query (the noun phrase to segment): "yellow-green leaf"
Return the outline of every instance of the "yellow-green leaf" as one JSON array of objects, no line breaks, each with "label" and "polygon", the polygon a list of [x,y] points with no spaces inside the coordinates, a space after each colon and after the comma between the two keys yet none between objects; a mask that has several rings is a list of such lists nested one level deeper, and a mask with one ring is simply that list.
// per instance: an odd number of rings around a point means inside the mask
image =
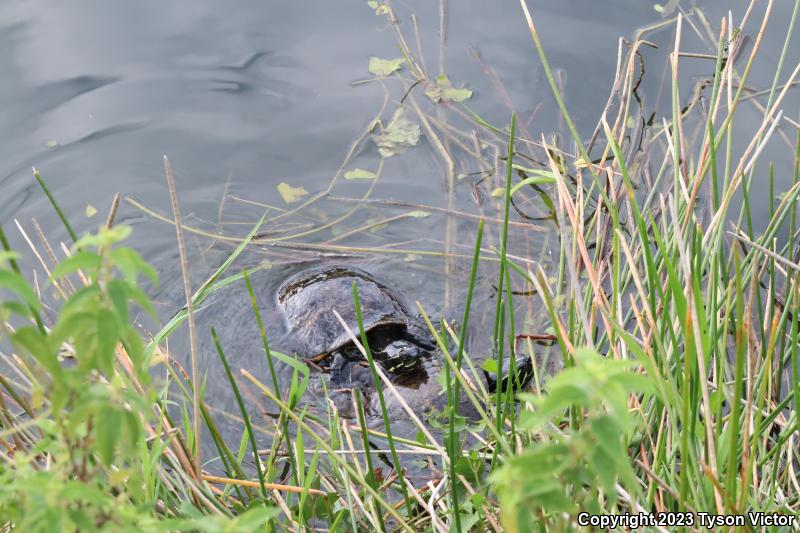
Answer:
[{"label": "yellow-green leaf", "polygon": [[283,199],[287,204],[293,203],[298,201],[308,194],[308,191],[301,187],[294,187],[282,181],[277,187],[279,193]]},{"label": "yellow-green leaf", "polygon": [[446,75],[442,74],[435,78],[435,83],[431,85],[425,90],[425,94],[433,101],[437,103],[450,101],[455,102],[462,102],[472,96],[472,91],[463,87],[459,88],[453,87],[449,79]]},{"label": "yellow-green leaf", "polygon": [[368,6],[373,9],[377,9],[379,5],[377,1],[375,0],[370,0],[366,2]]},{"label": "yellow-green leaf", "polygon": [[375,136],[374,140],[378,146],[380,154],[384,158],[397,154],[403,153],[409,146],[414,146],[418,144],[420,135],[420,129],[419,125],[410,121],[405,115],[404,107],[401,106],[395,111],[391,120],[380,135]]},{"label": "yellow-green leaf", "polygon": [[419,210],[414,210],[416,211],[411,211],[405,214],[408,216],[416,218],[422,218],[426,217],[430,215],[430,213],[425,211]]},{"label": "yellow-green leaf", "polygon": [[[372,233],[376,233],[379,232],[388,227],[388,223],[381,223],[370,227],[369,231]],[[367,221],[371,224],[376,224],[374,223],[378,221],[374,219],[371,219]]]},{"label": "yellow-green leaf", "polygon": [[375,173],[364,169],[358,168],[349,171],[344,174],[345,179],[351,180],[360,179],[373,179],[377,176]]},{"label": "yellow-green leaf", "polygon": [[91,218],[97,214],[97,210],[93,205],[89,204],[87,204],[85,209],[85,213],[88,218]]},{"label": "yellow-green leaf", "polygon": [[403,58],[389,59],[384,59],[372,56],[374,57],[370,57],[368,66],[369,72],[378,77],[383,77],[388,76],[400,69],[405,60]]},{"label": "yellow-green leaf", "polygon": [[493,189],[491,193],[491,197],[496,198],[502,197],[504,195],[505,189],[502,187],[498,187],[494,189]]}]

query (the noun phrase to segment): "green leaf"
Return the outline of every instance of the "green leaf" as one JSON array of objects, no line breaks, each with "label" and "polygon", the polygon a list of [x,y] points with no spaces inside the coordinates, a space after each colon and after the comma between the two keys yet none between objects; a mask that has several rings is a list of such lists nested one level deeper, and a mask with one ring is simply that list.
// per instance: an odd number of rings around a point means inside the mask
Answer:
[{"label": "green leaf", "polygon": [[22,347],[32,356],[53,376],[57,376],[62,374],[62,370],[56,356],[56,351],[53,347],[48,338],[42,335],[38,329],[32,326],[27,326],[18,329],[12,334],[11,338],[13,342]]},{"label": "green leaf", "polygon": [[275,507],[268,507],[258,506],[249,509],[232,520],[230,524],[224,530],[229,533],[236,532],[246,533],[258,530],[264,527],[270,520],[278,515],[280,511]]},{"label": "green leaf", "polygon": [[429,212],[420,210],[414,210],[416,211],[411,211],[405,214],[408,216],[415,218],[424,218],[429,216],[430,214]]},{"label": "green leaf", "polygon": [[96,215],[98,211],[97,210],[93,205],[89,204],[87,204],[85,210],[85,214],[87,218],[91,218]]},{"label": "green leaf", "polygon": [[139,253],[130,248],[115,248],[110,252],[109,256],[118,269],[123,273],[123,275],[128,282],[134,284],[137,282],[137,274],[144,274],[154,285],[158,285],[158,275],[155,269],[142,258]]},{"label": "green leaf", "polygon": [[117,409],[107,406],[100,410],[95,421],[95,431],[96,447],[99,457],[105,465],[110,466],[114,458],[114,451],[116,446],[122,420],[121,414]]},{"label": "green leaf", "polygon": [[157,314],[148,296],[140,289],[134,285],[128,285],[126,288],[128,297],[152,317],[156,320]]},{"label": "green leaf", "polygon": [[278,191],[285,203],[290,204],[298,201],[308,194],[308,191],[302,187],[294,187],[282,181],[277,187]]},{"label": "green leaf", "polygon": [[113,374],[113,364],[115,353],[115,349],[118,337],[117,332],[117,324],[114,316],[105,309],[98,309],[96,317],[97,353],[97,364],[100,369],[108,375]]},{"label": "green leaf", "polygon": [[52,272],[51,278],[56,279],[72,273],[78,270],[86,270],[93,274],[99,267],[102,258],[96,253],[87,251],[78,251],[60,262]]},{"label": "green leaf", "polygon": [[119,224],[111,228],[103,227],[95,234],[88,234],[82,237],[72,245],[72,250],[79,250],[84,248],[110,246],[119,242],[123,241],[129,237],[132,231],[129,225]]},{"label": "green leaf", "polygon": [[141,435],[141,422],[139,416],[134,412],[130,410],[125,410],[122,412],[124,433],[123,434],[125,439],[123,442],[126,447],[130,450],[135,450],[140,441]]},{"label": "green leaf", "polygon": [[448,102],[461,102],[468,99],[472,96],[472,91],[463,87],[459,88],[453,87],[449,79],[446,75],[442,74],[437,76],[434,83],[425,90],[425,94],[435,103]]},{"label": "green leaf", "polygon": [[40,308],[40,304],[36,295],[23,277],[18,274],[17,273],[5,270],[0,270],[0,287],[7,289],[15,293],[29,305],[38,310]]},{"label": "green leaf", "polygon": [[405,115],[405,108],[401,106],[394,113],[391,120],[381,134],[373,137],[378,147],[380,155],[384,158],[403,153],[410,146],[415,146],[419,143],[420,129],[419,125],[409,120]]},{"label": "green leaf", "polygon": [[2,265],[6,262],[11,260],[18,259],[21,255],[16,252],[12,251],[0,250],[0,265]]},{"label": "green leaf", "polygon": [[[129,325],[121,331],[119,335],[125,346],[126,350],[137,370],[142,371],[146,369],[148,361],[145,354],[145,347],[141,335]],[[146,381],[147,375],[140,375],[140,380]]]},{"label": "green leaf", "polygon": [[390,75],[400,69],[401,65],[406,61],[402,58],[392,59],[384,59],[372,56],[369,60],[368,68],[370,73],[377,77],[385,77]]},{"label": "green leaf", "polygon": [[345,179],[351,180],[360,179],[374,179],[377,175],[373,172],[359,168],[354,169],[349,171],[344,174]]},{"label": "green leaf", "polygon": [[61,320],[65,319],[71,314],[81,312],[82,310],[91,309],[98,304],[95,301],[103,295],[98,285],[94,284],[79,288],[65,303],[62,307],[61,312]]},{"label": "green leaf", "polygon": [[10,312],[24,317],[29,317],[31,313],[30,314],[29,308],[19,302],[15,301],[0,301],[0,309],[6,309]]},{"label": "green leaf", "polygon": [[367,3],[368,6],[373,9],[377,9],[379,7],[379,3],[375,0],[368,0]]},{"label": "green leaf", "polygon": [[75,480],[65,482],[60,493],[60,500],[64,502],[71,502],[88,504],[99,507],[108,504],[109,497],[99,488],[88,483],[82,482]]},{"label": "green leaf", "polygon": [[114,279],[109,282],[107,288],[109,296],[117,317],[119,324],[127,324],[129,321],[127,286],[124,282],[118,279]]},{"label": "green leaf", "polygon": [[536,171],[537,175],[533,177],[529,177],[525,179],[511,188],[510,193],[512,196],[522,188],[528,185],[543,184],[554,183],[556,180],[553,174],[549,172],[542,172]]}]

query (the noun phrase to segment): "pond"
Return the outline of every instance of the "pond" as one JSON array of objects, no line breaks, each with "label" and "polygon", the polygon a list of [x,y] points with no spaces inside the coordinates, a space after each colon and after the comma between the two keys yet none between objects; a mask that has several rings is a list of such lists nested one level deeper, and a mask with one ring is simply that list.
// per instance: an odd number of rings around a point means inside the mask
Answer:
[{"label": "pond", "polygon": [[[516,110],[520,135],[528,141],[556,143],[569,154],[574,151],[518,4],[470,0],[396,3],[397,24],[367,2],[255,1],[228,3],[189,0],[169,2],[4,2],[0,9],[0,64],[5,72],[0,87],[0,221],[18,250],[25,246],[14,220],[31,232],[34,217],[54,244],[67,236],[31,175],[31,166],[39,169],[79,233],[92,230],[102,222],[115,192],[124,196],[117,220],[134,226],[131,244],[160,271],[161,285],[150,291],[165,322],[184,304],[174,228],[144,211],[172,216],[162,160],[165,153],[173,166],[184,223],[195,231],[186,234],[193,287],[205,281],[266,211],[261,244],[248,251],[237,265],[260,269],[252,277],[272,348],[290,355],[299,348],[275,306],[276,288],[295,271],[320,263],[357,265],[380,278],[405,298],[412,313],[418,313],[417,301],[437,323],[457,324],[461,318],[478,218],[487,218],[483,255],[490,261],[501,229],[504,144],[471,121],[469,111],[455,102],[434,103],[424,84],[411,84],[416,67],[432,76],[447,74],[442,88],[467,89],[466,107],[490,124],[505,129]],[[672,3],[570,1],[529,1],[544,46],[581,137],[592,137],[614,81],[620,37],[674,15]],[[219,412],[237,412],[208,329],[216,326],[232,364],[266,380],[264,356],[245,287],[240,282],[215,294],[198,313],[201,371],[207,375],[207,400]],[[550,250],[559,243],[546,195],[534,195],[512,212],[508,251],[525,268],[550,270]],[[675,35],[672,29],[647,36],[660,48],[646,48],[643,115],[669,110],[667,59]],[[479,359],[490,354],[497,268],[484,266],[479,272],[467,350]],[[545,334],[547,323],[530,288],[514,281],[517,333]],[[424,59],[423,65],[395,64],[399,70],[377,80],[369,68],[369,58],[401,59],[400,42]],[[405,120],[414,142],[389,144],[390,158],[380,153],[378,118],[385,133],[395,118],[395,126]],[[713,72],[713,60],[685,57],[687,87]],[[703,30],[684,26],[684,48],[715,54],[698,36]],[[175,356],[186,364],[187,345],[182,330],[169,344]],[[711,4],[704,11],[716,32],[724,10]],[[750,76],[758,88],[769,87],[767,65]],[[783,42],[768,35],[762,46],[777,58]],[[779,1],[773,21],[787,20],[792,5]],[[754,205],[768,197],[764,187],[754,191]],[[787,164],[785,149],[775,153],[776,163]],[[786,107],[796,116],[797,94]],[[289,379],[290,367],[282,365],[282,379]],[[395,116],[402,100],[405,117]]]}]

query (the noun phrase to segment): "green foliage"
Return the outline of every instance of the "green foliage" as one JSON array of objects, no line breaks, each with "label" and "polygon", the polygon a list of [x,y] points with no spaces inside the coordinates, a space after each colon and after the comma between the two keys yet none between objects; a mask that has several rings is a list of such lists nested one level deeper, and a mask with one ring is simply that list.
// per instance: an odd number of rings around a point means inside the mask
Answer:
[{"label": "green foliage", "polygon": [[142,275],[156,284],[158,275],[133,249],[114,246],[130,234],[130,227],[119,226],[80,238],[72,248],[72,254],[54,269],[50,282],[66,287],[65,278],[80,271],[86,284],[68,296],[59,309],[57,319],[50,329],[24,324],[12,330],[6,323],[29,319],[42,305],[25,279],[6,264],[15,255],[4,251],[0,257],[0,286],[8,296],[0,304],[0,340],[7,337],[24,363],[21,368],[27,371],[31,389],[9,390],[23,411],[15,416],[3,406],[3,435],[15,444],[0,461],[0,526],[11,523],[17,531],[176,531],[245,532],[262,525],[276,515],[273,507],[253,509],[233,519],[225,515],[209,516],[185,502],[180,511],[173,509],[171,519],[157,510],[170,498],[157,476],[165,443],[159,438],[144,440],[154,420],[154,406],[160,400],[149,380],[150,360],[141,337],[131,321],[134,307],[154,313],[149,300],[137,285]]},{"label": "green foliage", "polygon": [[[138,449],[154,398],[151,393],[134,390],[127,378],[116,366],[117,348],[121,347],[130,359],[134,377],[144,388],[149,386],[148,361],[143,352],[143,342],[130,321],[130,310],[133,303],[150,310],[149,302],[136,284],[139,273],[156,280],[155,272],[132,250],[111,248],[130,234],[129,227],[119,226],[80,239],[73,247],[73,254],[54,270],[52,281],[56,282],[81,269],[87,277],[88,284],[74,293],[63,303],[57,321],[49,331],[43,331],[31,324],[4,333],[20,354],[29,356],[34,376],[32,396],[40,438],[36,446],[14,449],[12,465],[7,464],[0,475],[0,515],[9,519],[23,531],[134,527],[142,524],[137,508],[143,480],[141,470],[136,468]],[[14,272],[2,269],[0,278],[15,296],[36,310],[40,307],[26,281]],[[11,299],[3,304],[3,321],[15,314],[28,319],[29,311]],[[122,280],[113,276],[122,273]]]},{"label": "green foliage", "polygon": [[[498,491],[504,523],[511,531],[528,531],[539,520],[562,521],[563,513],[574,516],[579,510],[599,511],[599,501],[616,502],[618,483],[635,496],[641,492],[630,461],[627,443],[636,425],[627,405],[630,393],[651,393],[652,387],[649,379],[634,372],[631,363],[602,357],[595,352],[586,348],[575,350],[575,366],[565,369],[548,381],[548,393],[538,398],[529,394],[520,395],[530,409],[523,411],[518,422],[519,429],[535,437],[521,453],[507,459],[506,463],[492,474],[491,479]],[[564,430],[559,428],[564,412],[572,412],[573,424]]]}]

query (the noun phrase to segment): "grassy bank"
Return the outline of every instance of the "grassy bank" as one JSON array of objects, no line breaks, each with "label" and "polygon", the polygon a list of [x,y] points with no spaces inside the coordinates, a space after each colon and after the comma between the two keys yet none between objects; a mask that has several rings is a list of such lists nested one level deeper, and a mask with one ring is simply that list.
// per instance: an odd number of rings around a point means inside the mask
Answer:
[{"label": "grassy bank", "polygon": [[[362,397],[354,393],[356,417],[344,419],[331,401],[321,413],[304,408],[311,371],[290,355],[273,350],[261,314],[266,303],[250,284],[249,274],[230,267],[245,250],[260,244],[290,245],[332,227],[332,222],[276,237],[262,230],[326,197],[359,148],[380,130],[377,146],[388,159],[412,130],[390,106],[391,122],[371,124],[356,141],[327,189],[281,214],[265,214],[242,239],[228,239],[232,254],[200,288],[185,287],[187,303],[160,331],[141,333],[135,313],[152,309],[140,283],[157,281],[156,272],[124,243],[131,229],[114,223],[119,198],[97,233],[78,237],[39,173],[35,175],[72,240],[54,247],[40,230],[33,241],[19,226],[46,281],[22,271],[4,233],[0,232],[0,350],[0,408],[0,530],[293,531],[309,530],[362,531],[564,531],[593,529],[580,523],[582,514],[686,512],[647,527],[651,530],[703,530],[699,513],[733,515],[756,511],[795,516],[800,506],[797,451],[800,368],[798,361],[799,266],[797,262],[800,133],[796,118],[784,116],[784,97],[796,82],[800,67],[784,65],[798,10],[789,21],[770,21],[770,3],[762,19],[724,20],[714,34],[700,12],[668,18],[620,46],[618,69],[606,110],[589,142],[578,135],[525,2],[520,5],[571,141],[532,138],[513,113],[509,125],[491,125],[470,109],[467,95],[445,78],[430,76],[387,3],[370,6],[395,32],[404,67],[376,63],[374,75],[403,86],[402,109],[415,119],[440,158],[448,182],[447,222],[463,216],[452,203],[459,174],[452,153],[461,148],[498,184],[476,222],[473,251],[457,252],[450,226],[438,256],[449,275],[455,257],[465,255],[471,267],[459,322],[433,321],[424,307],[417,309],[435,336],[443,363],[444,421],[436,431],[413,410],[371,357],[363,329],[349,332],[371,365],[383,427],[369,429]],[[220,364],[237,402],[241,440],[226,442],[217,426],[220,415],[206,404],[194,341],[184,370],[165,343],[184,324],[195,339],[194,310],[212,294],[234,283],[246,284],[261,337],[267,383],[237,365],[212,331]],[[651,33],[670,30],[675,37],[666,82],[672,110],[660,117],[641,107],[642,49]],[[519,354],[548,351],[565,367],[553,377],[540,367],[528,387],[488,392],[481,371],[504,373]],[[690,29],[714,43],[701,93],[681,85],[682,35]],[[496,274],[493,330],[467,332],[478,272]],[[553,260],[546,270],[536,258],[515,256],[520,240],[542,238],[518,207],[534,205],[545,214]],[[517,321],[520,301],[542,308],[556,345],[540,347]],[[384,401],[395,400],[419,432],[415,441],[394,436]],[[174,212],[157,216],[175,226],[186,280],[183,232],[200,230],[182,224],[169,163],[165,160]],[[782,56],[761,59],[760,37],[768,25],[787,32]],[[467,334],[491,337],[493,357],[482,363],[468,354]],[[794,166],[781,169],[759,159],[767,146],[787,149]],[[775,66],[773,80],[752,80],[748,76],[759,59]],[[274,415],[267,428],[254,417],[254,391]],[[737,110],[753,104],[761,119],[740,128]],[[737,58],[743,28],[754,28],[754,44]],[[323,252],[355,249],[332,242],[301,244]],[[769,189],[769,206],[751,205],[752,190]],[[281,383],[275,369],[277,360],[295,369],[291,380]],[[211,475],[200,457],[215,456],[225,475]],[[406,476],[411,461],[426,465],[427,479]],[[383,158],[362,198],[366,203],[381,175]],[[424,87],[433,111],[415,99],[415,86]],[[460,412],[462,396],[470,405],[471,419]],[[214,450],[201,450],[202,434],[207,434]],[[334,222],[349,219],[358,203]]]}]

